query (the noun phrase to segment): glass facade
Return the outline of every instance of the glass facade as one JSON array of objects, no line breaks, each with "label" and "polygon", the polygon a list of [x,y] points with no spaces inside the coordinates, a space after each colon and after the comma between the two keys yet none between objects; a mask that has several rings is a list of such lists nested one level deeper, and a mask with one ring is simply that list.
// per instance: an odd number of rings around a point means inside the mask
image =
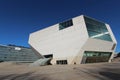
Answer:
[{"label": "glass facade", "polygon": [[19,61],[23,62],[21,61],[26,62],[24,61],[29,62],[33,62],[39,59],[30,48],[21,47],[11,46],[0,46],[0,59],[1,63],[3,61]]},{"label": "glass facade", "polygon": [[83,57],[85,63],[91,63],[104,62],[108,62],[109,59],[112,53],[110,52],[101,52],[89,51],[85,51]]},{"label": "glass facade", "polygon": [[102,57],[110,57],[111,56],[111,52],[97,52],[89,51],[85,51],[84,56],[89,57],[95,57],[93,56]]},{"label": "glass facade", "polygon": [[73,23],[72,19],[61,23],[59,23],[59,30],[61,30],[69,27],[73,25]]},{"label": "glass facade", "polygon": [[107,29],[105,24],[101,22],[95,20],[87,17],[85,15],[84,17],[85,21],[88,33],[89,37],[92,38],[104,40],[108,41],[112,41],[111,37]]}]

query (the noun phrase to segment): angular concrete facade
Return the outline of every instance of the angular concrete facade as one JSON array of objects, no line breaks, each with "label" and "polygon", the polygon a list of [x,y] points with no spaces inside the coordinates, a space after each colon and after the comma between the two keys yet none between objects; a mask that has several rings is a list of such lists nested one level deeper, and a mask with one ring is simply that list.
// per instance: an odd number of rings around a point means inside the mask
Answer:
[{"label": "angular concrete facade", "polygon": [[44,56],[47,56],[51,55],[52,59],[53,58],[51,62],[53,64],[76,64],[87,63],[106,62],[110,62],[113,57],[114,51],[117,43],[115,38],[108,24],[106,24],[102,22],[97,21],[91,18],[82,15],[71,19],[64,22],[59,23],[49,27],[35,32],[30,34],[29,41],[29,43],[32,48],[36,53],[37,54],[43,55],[43,57],[44,59]]}]

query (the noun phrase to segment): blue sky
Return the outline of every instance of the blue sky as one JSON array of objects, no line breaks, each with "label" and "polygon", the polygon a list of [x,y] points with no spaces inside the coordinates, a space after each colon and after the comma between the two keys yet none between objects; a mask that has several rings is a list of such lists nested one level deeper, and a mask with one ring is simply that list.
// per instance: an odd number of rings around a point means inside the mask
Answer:
[{"label": "blue sky", "polygon": [[120,0],[0,0],[0,44],[5,44],[3,45],[10,44],[14,44],[28,47],[29,46],[28,43],[29,34],[33,32],[44,28],[57,23],[65,20],[71,18],[78,16],[82,14],[89,16],[104,22],[108,23],[111,27],[114,34],[116,38],[118,43],[116,51],[119,52],[120,50]]}]

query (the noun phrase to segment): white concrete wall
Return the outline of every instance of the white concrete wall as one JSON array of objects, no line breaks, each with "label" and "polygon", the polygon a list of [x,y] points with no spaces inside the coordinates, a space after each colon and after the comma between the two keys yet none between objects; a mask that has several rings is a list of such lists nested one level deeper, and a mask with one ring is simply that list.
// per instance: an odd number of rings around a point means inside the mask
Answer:
[{"label": "white concrete wall", "polygon": [[86,40],[87,40],[88,36],[84,21],[83,16],[81,16],[73,18],[73,26],[67,28],[62,30],[59,30],[59,25],[57,24],[42,30],[35,32],[31,34],[29,40],[29,44],[33,47],[39,52],[43,55],[52,54],[53,54],[53,58],[57,59],[62,58],[60,59],[65,59],[72,58],[68,60],[69,64],[72,60],[71,59],[75,56],[76,56],[78,52],[79,52],[81,47],[84,45]]},{"label": "white concrete wall", "polygon": [[89,51],[99,51],[108,52],[112,52],[113,50],[112,51],[113,42],[103,40],[97,39],[95,39],[89,38],[83,47],[84,50]]}]

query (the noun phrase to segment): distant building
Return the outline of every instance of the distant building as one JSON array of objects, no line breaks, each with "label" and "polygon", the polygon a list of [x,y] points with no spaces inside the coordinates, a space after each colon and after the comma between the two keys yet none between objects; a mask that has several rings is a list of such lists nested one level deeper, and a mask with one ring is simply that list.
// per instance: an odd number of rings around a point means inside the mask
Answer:
[{"label": "distant building", "polygon": [[22,62],[33,62],[39,59],[39,56],[35,55],[33,51],[29,48],[23,47],[12,45],[6,46],[8,45],[0,45],[0,62],[5,61],[9,61]]},{"label": "distant building", "polygon": [[43,55],[45,57],[52,57],[52,59],[51,63],[54,64],[81,64],[90,63],[107,62],[111,62],[112,59],[114,55],[114,51],[116,47],[117,42],[111,30],[109,25],[105,23],[101,22],[89,17],[81,15],[81,16],[76,17],[66,21],[62,22],[59,23],[49,27],[35,32],[30,34],[29,41],[29,43],[31,47],[36,53],[37,54]]}]

